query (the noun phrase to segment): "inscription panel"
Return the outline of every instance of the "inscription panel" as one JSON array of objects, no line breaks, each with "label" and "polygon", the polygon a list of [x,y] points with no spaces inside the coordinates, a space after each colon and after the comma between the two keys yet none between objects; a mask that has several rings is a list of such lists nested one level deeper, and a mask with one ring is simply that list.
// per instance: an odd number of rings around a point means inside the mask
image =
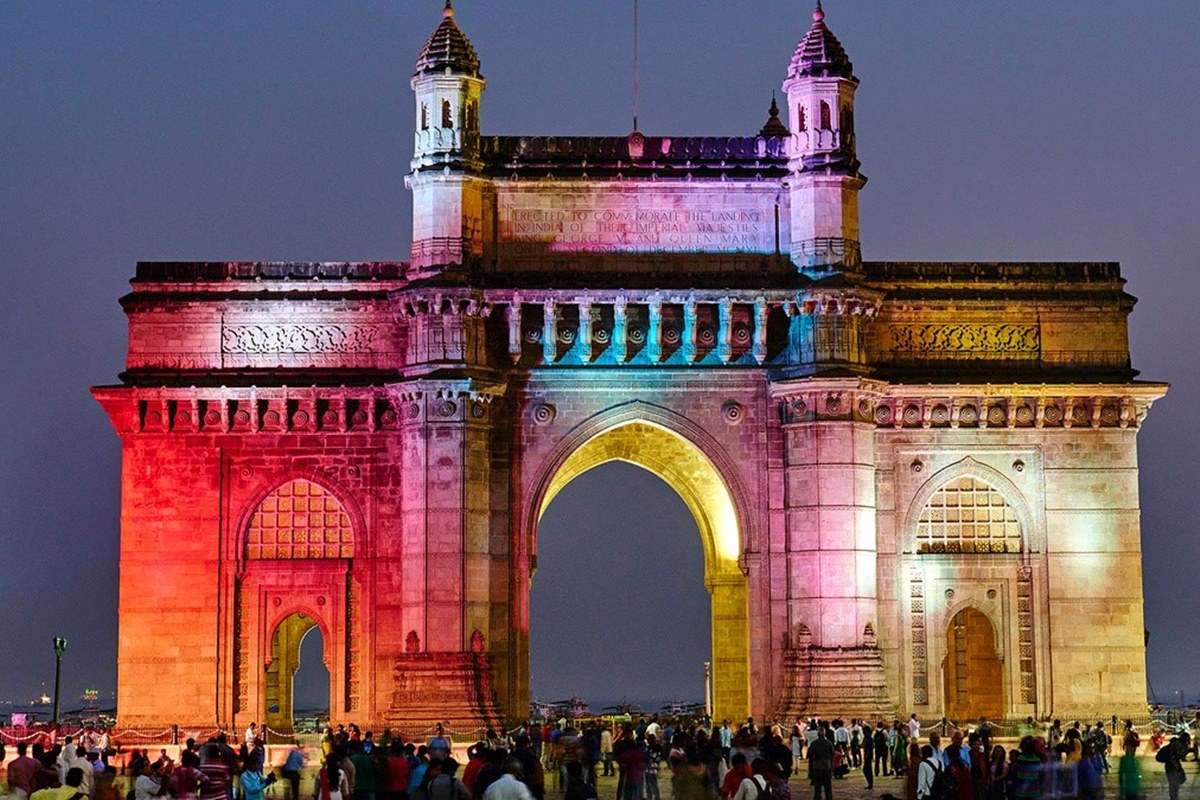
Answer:
[{"label": "inscription panel", "polygon": [[787,252],[787,234],[781,227],[788,216],[782,208],[777,212],[778,187],[744,188],[736,192],[702,187],[595,187],[498,188],[496,231],[498,253],[504,264],[534,262],[553,254],[655,253],[772,254],[778,246]]}]

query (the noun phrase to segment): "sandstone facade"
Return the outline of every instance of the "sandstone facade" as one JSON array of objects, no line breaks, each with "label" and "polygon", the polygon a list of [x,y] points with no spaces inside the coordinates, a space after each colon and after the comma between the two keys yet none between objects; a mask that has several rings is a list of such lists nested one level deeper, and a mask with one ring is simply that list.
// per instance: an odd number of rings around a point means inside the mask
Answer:
[{"label": "sandstone facade", "polygon": [[714,697],[719,717],[916,711],[920,716],[1143,713],[1146,704],[1136,434],[1163,385],[1137,381],[1129,362],[1126,321],[1133,304],[1115,263],[907,263],[862,261],[856,204],[863,178],[853,142],[853,66],[818,12],[791,61],[785,86],[787,125],[774,112],[758,137],[491,137],[480,134],[484,84],[479,58],[448,8],[416,67],[413,258],[407,263],[141,263],[123,306],[129,318],[129,356],[119,384],[94,388],[123,442],[118,713],[121,726],[243,726],[253,719],[283,729],[290,723],[290,678],[300,637],[313,625],[322,630],[333,719],[419,731],[439,719],[460,731],[525,716],[529,702],[529,591],[537,565],[537,523],[544,507],[571,478],[607,460],[624,459],[659,474],[680,493],[698,522],[712,600]]}]

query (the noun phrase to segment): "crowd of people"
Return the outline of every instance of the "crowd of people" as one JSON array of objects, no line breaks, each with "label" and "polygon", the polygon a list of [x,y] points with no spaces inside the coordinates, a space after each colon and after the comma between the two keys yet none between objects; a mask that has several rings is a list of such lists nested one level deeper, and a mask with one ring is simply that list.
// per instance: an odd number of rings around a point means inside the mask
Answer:
[{"label": "crowd of people", "polygon": [[[687,722],[654,716],[624,723],[560,721],[523,725],[510,732],[490,731],[463,751],[440,726],[421,741],[409,741],[385,728],[379,737],[354,725],[328,727],[321,737],[319,762],[309,765],[301,747],[289,746],[277,771],[270,764],[258,727],[251,724],[235,748],[222,732],[201,743],[189,738],[173,759],[163,747],[153,758],[146,748],[117,754],[105,735],[70,736],[48,748],[42,743],[19,743],[5,773],[11,800],[265,800],[266,794],[290,800],[543,800],[550,794],[569,800],[596,800],[600,777],[615,776],[615,800],[661,800],[666,783],[674,800],[792,800],[791,780],[808,782],[815,800],[832,800],[835,783],[860,770],[868,791],[896,800],[1101,800],[1108,772],[1115,770],[1119,800],[1140,800],[1144,795],[1139,734],[1128,720],[1120,732],[1117,723],[1035,725],[1032,718],[1003,738],[1017,745],[1007,749],[988,720],[963,728],[943,722],[926,731],[914,715],[907,720],[803,719],[789,729],[776,725]],[[1195,738],[1183,727],[1153,750],[1165,773],[1170,800],[1177,800],[1189,754],[1200,760]],[[1115,744],[1120,757],[1110,762]],[[1200,731],[1200,712],[1192,723]]]}]

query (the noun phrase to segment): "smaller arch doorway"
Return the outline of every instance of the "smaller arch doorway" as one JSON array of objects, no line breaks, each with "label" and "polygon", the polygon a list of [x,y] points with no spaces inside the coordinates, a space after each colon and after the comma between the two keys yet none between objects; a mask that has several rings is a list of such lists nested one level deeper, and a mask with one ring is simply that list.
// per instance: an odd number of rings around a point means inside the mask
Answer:
[{"label": "smaller arch doorway", "polygon": [[946,715],[950,720],[958,722],[985,717],[992,720],[1003,719],[1003,686],[1001,661],[996,649],[995,630],[989,618],[978,609],[968,607],[957,612],[951,620],[946,633],[946,656],[944,664]]},{"label": "smaller arch doorway", "polygon": [[306,614],[298,612],[285,617],[276,627],[271,638],[270,659],[265,667],[264,685],[265,723],[271,732],[287,736],[296,732],[298,717],[327,715],[330,707],[331,689],[330,675],[325,656],[325,637],[314,619]]}]

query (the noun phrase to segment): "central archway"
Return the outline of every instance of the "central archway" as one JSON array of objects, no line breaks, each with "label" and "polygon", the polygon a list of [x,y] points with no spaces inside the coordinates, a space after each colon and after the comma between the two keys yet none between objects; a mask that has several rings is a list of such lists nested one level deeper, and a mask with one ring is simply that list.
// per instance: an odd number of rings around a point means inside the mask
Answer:
[{"label": "central archway", "polygon": [[748,593],[747,581],[737,562],[742,547],[736,508],[728,486],[709,457],[688,438],[660,424],[641,419],[618,422],[587,438],[566,457],[552,475],[536,509],[537,521],[562,488],[592,468],[613,461],[623,461],[647,470],[659,477],[679,495],[692,514],[699,531],[704,557],[704,583],[710,595],[714,717],[735,719],[747,716],[750,707]]}]

